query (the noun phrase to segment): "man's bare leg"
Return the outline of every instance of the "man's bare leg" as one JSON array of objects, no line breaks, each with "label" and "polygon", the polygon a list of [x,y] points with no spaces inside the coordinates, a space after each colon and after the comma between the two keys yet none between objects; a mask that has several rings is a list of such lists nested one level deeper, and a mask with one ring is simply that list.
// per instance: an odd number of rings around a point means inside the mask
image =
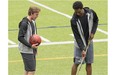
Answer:
[{"label": "man's bare leg", "polygon": [[24,75],[28,75],[28,72],[26,71],[25,70]]},{"label": "man's bare leg", "polygon": [[35,71],[30,71],[29,70],[28,75],[34,75],[35,73]]},{"label": "man's bare leg", "polygon": [[86,64],[86,69],[87,75],[92,75],[92,65],[90,64]]},{"label": "man's bare leg", "polygon": [[71,75],[76,75],[77,71],[77,69],[78,65],[74,64],[73,64],[72,68]]}]

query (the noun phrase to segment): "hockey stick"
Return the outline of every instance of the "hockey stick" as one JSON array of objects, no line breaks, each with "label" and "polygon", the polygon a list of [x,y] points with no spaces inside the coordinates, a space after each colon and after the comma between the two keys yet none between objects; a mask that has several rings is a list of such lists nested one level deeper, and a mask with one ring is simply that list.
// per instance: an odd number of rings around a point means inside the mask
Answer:
[{"label": "hockey stick", "polygon": [[[81,70],[82,64],[85,58],[86,57],[82,57],[81,64],[80,62],[79,69],[77,71],[77,75],[79,75],[79,71]],[[85,50],[86,51],[85,54],[86,54],[90,44],[91,40],[90,41],[89,39],[88,44]]]}]

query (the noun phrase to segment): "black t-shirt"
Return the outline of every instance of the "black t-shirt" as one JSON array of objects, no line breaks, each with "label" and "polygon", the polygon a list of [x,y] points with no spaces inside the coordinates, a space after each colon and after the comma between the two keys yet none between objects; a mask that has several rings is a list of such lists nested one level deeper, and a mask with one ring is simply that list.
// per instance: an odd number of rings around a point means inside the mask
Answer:
[{"label": "black t-shirt", "polygon": [[86,45],[88,43],[89,31],[87,18],[86,12],[82,17],[78,17],[78,18],[80,21],[83,29],[84,35],[86,41]]}]

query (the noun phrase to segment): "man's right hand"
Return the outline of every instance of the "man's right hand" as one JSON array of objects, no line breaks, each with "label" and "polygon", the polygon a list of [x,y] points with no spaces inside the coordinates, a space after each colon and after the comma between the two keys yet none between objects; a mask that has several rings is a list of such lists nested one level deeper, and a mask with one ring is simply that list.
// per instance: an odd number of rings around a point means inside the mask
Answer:
[{"label": "man's right hand", "polygon": [[34,44],[32,44],[32,48],[37,48],[38,47],[38,43]]},{"label": "man's right hand", "polygon": [[85,58],[86,56],[86,51],[83,50],[82,53],[82,58]]}]

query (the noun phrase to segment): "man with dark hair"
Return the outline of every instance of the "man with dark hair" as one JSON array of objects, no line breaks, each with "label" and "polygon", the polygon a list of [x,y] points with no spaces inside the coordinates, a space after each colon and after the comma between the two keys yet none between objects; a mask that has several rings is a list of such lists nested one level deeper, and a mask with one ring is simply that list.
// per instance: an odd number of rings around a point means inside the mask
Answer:
[{"label": "man with dark hair", "polygon": [[[74,63],[72,67],[71,75],[76,75],[78,67],[82,58],[85,58],[84,62],[86,63],[86,69],[87,75],[92,75],[92,71],[93,55],[93,43],[92,39],[94,38],[94,33],[95,35],[98,24],[98,18],[96,13],[91,9],[88,8],[90,7],[84,7],[83,9],[83,5],[81,1],[77,1],[73,3],[74,14],[73,15],[71,21],[71,26],[74,36]],[[87,54],[85,50],[88,44],[88,40],[91,40],[90,43],[89,47],[87,51]]]},{"label": "man with dark hair", "polygon": [[37,47],[38,43],[36,44],[32,44],[32,46],[29,42],[30,35],[31,37],[33,34],[37,34],[36,24],[35,21],[39,14],[40,10],[38,7],[30,7],[28,11],[28,16],[23,18],[19,24],[19,31],[18,35],[19,45],[19,50],[22,56],[25,68],[25,72],[24,75],[34,75],[36,68],[36,59]]}]

